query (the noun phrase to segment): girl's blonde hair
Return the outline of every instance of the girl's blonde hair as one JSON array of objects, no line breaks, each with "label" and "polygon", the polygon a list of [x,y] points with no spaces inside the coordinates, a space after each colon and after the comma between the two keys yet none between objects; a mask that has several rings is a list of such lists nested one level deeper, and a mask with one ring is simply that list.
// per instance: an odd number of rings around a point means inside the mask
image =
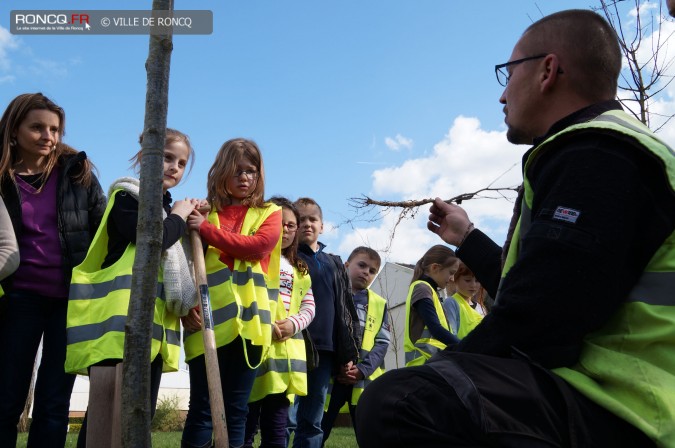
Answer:
[{"label": "girl's blonde hair", "polygon": [[[189,136],[173,128],[166,128],[165,139],[165,147],[171,143],[182,142],[187,146],[188,150],[189,167],[187,172],[188,176],[194,166],[195,158],[195,153],[190,141]],[[142,153],[142,149],[129,159],[131,163],[131,168],[138,172],[141,161]],[[143,133],[139,137],[139,144],[142,145],[143,139]],[[182,178],[185,179],[186,175]]]},{"label": "girl's blonde hair", "polygon": [[458,259],[453,250],[443,245],[435,245],[428,250],[420,260],[416,263],[411,283],[420,279],[422,275],[426,273],[429,267],[433,264],[438,264],[445,268],[452,266],[458,262]]},{"label": "girl's blonde hair", "polygon": [[207,185],[207,200],[217,209],[221,209],[225,206],[231,204],[231,196],[227,189],[227,182],[229,178],[234,177],[239,162],[244,158],[256,167],[258,175],[254,190],[250,195],[242,200],[242,204],[251,207],[264,207],[264,167],[261,153],[255,142],[242,138],[236,138],[227,141],[221,147],[212,166],[208,172]]}]

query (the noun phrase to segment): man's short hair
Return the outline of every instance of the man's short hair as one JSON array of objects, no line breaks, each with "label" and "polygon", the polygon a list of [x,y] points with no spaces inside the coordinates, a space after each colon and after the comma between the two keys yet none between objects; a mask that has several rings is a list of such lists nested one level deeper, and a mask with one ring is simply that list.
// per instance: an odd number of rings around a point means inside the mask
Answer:
[{"label": "man's short hair", "polygon": [[594,102],[616,98],[618,80],[622,62],[622,55],[616,32],[602,16],[589,10],[572,9],[558,12],[545,17],[530,25],[523,34],[520,45],[526,56],[547,53],[555,53],[561,60],[560,66],[564,73],[562,76],[569,77],[572,88],[582,97]]},{"label": "man's short hair", "polygon": [[351,261],[356,255],[360,254],[364,254],[373,260],[377,261],[378,269],[381,265],[381,258],[377,251],[369,247],[363,246],[359,246],[352,251],[347,260],[347,261]]}]

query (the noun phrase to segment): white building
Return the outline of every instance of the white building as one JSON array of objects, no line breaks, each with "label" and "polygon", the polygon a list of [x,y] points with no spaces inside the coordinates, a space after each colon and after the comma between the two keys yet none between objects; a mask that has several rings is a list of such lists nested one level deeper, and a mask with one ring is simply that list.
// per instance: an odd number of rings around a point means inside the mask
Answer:
[{"label": "white building", "polygon": [[378,294],[387,299],[390,316],[391,330],[391,342],[385,360],[385,369],[390,370],[405,366],[404,347],[404,335],[406,312],[405,306],[407,296],[413,273],[413,266],[387,262],[371,285],[371,289]]}]

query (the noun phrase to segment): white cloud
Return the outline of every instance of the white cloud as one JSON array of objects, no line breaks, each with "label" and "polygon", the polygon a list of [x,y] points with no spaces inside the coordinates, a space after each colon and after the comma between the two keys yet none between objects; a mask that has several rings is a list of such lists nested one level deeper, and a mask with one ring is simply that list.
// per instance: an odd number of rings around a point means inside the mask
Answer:
[{"label": "white cloud", "polygon": [[18,43],[16,39],[9,31],[9,30],[1,26],[0,27],[0,69],[5,71],[9,69],[10,65],[10,61],[7,54],[9,50],[13,50],[18,48]]},{"label": "white cloud", "polygon": [[385,138],[385,144],[390,150],[394,151],[398,151],[402,148],[411,149],[413,146],[413,140],[405,137],[398,133],[394,138],[388,137]]},{"label": "white cloud", "polygon": [[[446,199],[492,185],[496,187],[506,187],[518,185],[521,181],[520,162],[524,150],[507,143],[504,131],[486,131],[481,129],[479,120],[460,116],[454,122],[447,135],[435,145],[431,155],[408,160],[399,166],[378,170],[373,173],[373,185],[370,198],[391,201],[440,197]],[[339,249],[341,254],[347,254],[358,245],[367,245],[379,251],[386,261],[402,262],[414,264],[430,246],[443,243],[436,235],[426,229],[429,205],[419,207],[417,215],[413,218],[404,219],[396,228],[395,237],[391,241],[391,232],[398,218],[398,210],[386,214],[374,224],[357,227],[343,235]],[[510,199],[478,199],[466,201],[462,204],[475,224],[497,241],[501,241],[504,237],[512,211],[514,194],[508,194]]]}]

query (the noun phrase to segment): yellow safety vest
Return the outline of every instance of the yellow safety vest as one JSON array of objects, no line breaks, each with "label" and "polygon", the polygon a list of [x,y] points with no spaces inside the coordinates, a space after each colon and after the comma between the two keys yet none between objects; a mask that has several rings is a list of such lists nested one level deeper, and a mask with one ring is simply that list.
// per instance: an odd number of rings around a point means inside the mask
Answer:
[{"label": "yellow safety vest", "polygon": [[[364,328],[361,347],[359,351],[359,361],[363,360],[370,352],[375,344],[375,338],[379,332],[384,322],[384,316],[388,301],[368,288],[368,303],[365,326]],[[359,381],[353,386],[351,399],[350,403],[355,406],[358,402],[363,391],[369,384],[384,373],[383,364],[375,369],[371,375]],[[323,410],[327,410],[330,403],[330,393],[333,383],[332,379]],[[340,410],[340,414],[349,412],[347,403],[346,402]]]},{"label": "yellow safety vest", "polygon": [[[244,340],[248,340],[254,345],[262,346],[264,351],[271,345],[271,316],[275,315],[279,289],[281,235],[271,255],[267,273],[263,272],[260,262],[235,259],[232,272],[220,259],[221,251],[209,245],[205,257],[205,264],[212,311],[216,346],[220,347],[232,342],[238,335]],[[248,209],[242,225],[241,234],[252,236],[272,213],[281,209],[278,205],[267,203],[264,207]],[[203,338],[200,330],[186,335],[184,343],[186,362],[204,353]],[[220,229],[218,214],[214,207],[208,216],[208,221]]]},{"label": "yellow safety vest", "polygon": [[461,340],[476,327],[482,320],[483,316],[474,309],[459,293],[455,293],[452,297],[458,304],[459,308],[459,324],[457,336]]},{"label": "yellow safety vest", "polygon": [[[590,399],[641,430],[661,447],[675,447],[675,231],[666,240],[649,262],[638,282],[612,317],[598,330],[585,336],[579,361],[573,367],[552,370]],[[526,234],[531,224],[531,210],[534,194],[527,177],[528,168],[537,155],[555,145],[557,138],[563,135],[588,129],[617,136],[638,144],[662,162],[671,187],[675,192],[675,153],[643,124],[622,111],[609,111],[588,122],[571,126],[547,139],[529,155],[525,168],[523,207],[507,257],[502,279],[519,258],[520,236]]]},{"label": "yellow safety vest", "polygon": [[[307,395],[307,371],[305,342],[301,331],[283,342],[273,341],[267,357],[257,370],[255,381],[249,398],[249,402],[259,401],[268,395],[283,393],[303,396]],[[311,286],[311,279],[309,274],[303,274],[294,267],[294,274],[290,306],[289,312],[287,312],[281,298],[278,298],[276,320],[283,319],[298,313],[303,298]]]},{"label": "yellow safety vest", "polygon": [[448,325],[442,305],[436,291],[429,283],[421,280],[417,280],[410,285],[408,295],[406,301],[406,315],[404,339],[404,345],[406,366],[422,365],[434,354],[444,349],[447,346],[433,337],[426,324],[419,339],[413,343],[410,338],[411,303],[412,293],[416,285],[422,283],[426,284],[432,290],[432,300],[440,323],[443,328],[452,333]]},{"label": "yellow safety vest", "polygon": [[[108,218],[118,192],[123,190],[115,190],[110,197],[102,220],[84,261],[74,268],[70,287],[66,326],[67,338],[67,347],[65,370],[71,373],[87,374],[88,367],[107,359],[122,359],[124,352],[125,327],[129,307],[132,271],[136,249],[136,244],[129,244],[121,258],[112,265],[104,269],[100,268],[107,254],[108,240]],[[178,370],[180,350],[180,319],[166,309],[163,293],[162,270],[160,266],[153,322],[151,350],[151,360],[161,353],[163,361],[163,371],[169,372]]]}]

